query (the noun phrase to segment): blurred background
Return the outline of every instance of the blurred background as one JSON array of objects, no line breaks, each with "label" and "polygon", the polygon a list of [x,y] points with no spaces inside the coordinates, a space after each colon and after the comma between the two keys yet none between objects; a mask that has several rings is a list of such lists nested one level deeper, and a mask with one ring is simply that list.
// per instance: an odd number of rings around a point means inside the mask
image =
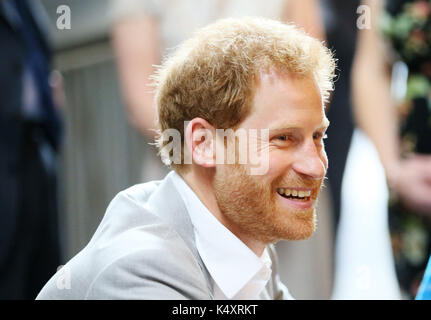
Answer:
[{"label": "blurred background", "polygon": [[[430,1],[418,1],[266,0],[245,1],[235,0],[118,0],[0,0],[0,40],[2,44],[0,70],[10,70],[0,73],[0,175],[0,217],[0,299],[32,299],[56,270],[85,247],[100,222],[109,203],[118,192],[134,184],[164,177],[167,171],[156,157],[153,141],[154,115],[148,77],[166,53],[198,28],[223,16],[260,15],[295,23],[326,43],[338,59],[337,78],[327,113],[331,123],[326,144],[329,161],[328,177],[319,202],[317,231],[311,239],[299,242],[279,242],[277,246],[282,280],[296,299],[410,299],[414,297],[430,252],[431,162],[427,157],[429,153],[431,120],[429,102],[431,70],[429,43],[431,43]],[[42,203],[52,203],[51,207],[45,208]]]},{"label": "blurred background", "polygon": [[[121,190],[131,185],[141,182],[142,153],[149,147],[127,120],[119,83],[113,51],[110,44],[110,33],[111,22],[108,15],[109,1],[104,0],[88,1],[41,1],[49,17],[54,49],[53,67],[63,75],[65,98],[64,113],[65,135],[59,161],[60,209],[60,220],[62,240],[66,261],[85,246],[99,224],[109,202]],[[71,17],[71,29],[58,30],[56,24],[58,16],[56,9],[65,3],[70,7]]]}]

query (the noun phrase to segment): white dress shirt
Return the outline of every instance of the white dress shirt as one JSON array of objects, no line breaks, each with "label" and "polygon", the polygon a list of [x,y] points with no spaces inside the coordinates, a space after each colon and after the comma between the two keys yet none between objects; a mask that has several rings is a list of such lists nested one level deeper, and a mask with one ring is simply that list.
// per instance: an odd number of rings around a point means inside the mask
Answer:
[{"label": "white dress shirt", "polygon": [[243,299],[247,300],[256,299],[265,299],[267,295],[264,290],[267,283],[271,276],[271,261],[266,248],[260,258],[228,229],[213,215],[189,186],[178,174],[174,172],[173,177],[174,183],[184,202],[191,219],[194,228],[196,244],[199,253],[212,278],[214,285],[214,299]]}]

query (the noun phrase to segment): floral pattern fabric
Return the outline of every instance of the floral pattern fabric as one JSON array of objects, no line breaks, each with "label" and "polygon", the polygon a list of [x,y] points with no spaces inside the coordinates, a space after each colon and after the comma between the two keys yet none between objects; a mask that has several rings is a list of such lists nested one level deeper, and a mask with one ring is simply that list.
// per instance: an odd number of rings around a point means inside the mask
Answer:
[{"label": "floral pattern fabric", "polygon": [[[405,63],[408,68],[407,90],[404,100],[398,107],[402,156],[406,156],[411,153],[431,154],[431,16],[431,0],[403,0],[389,0],[380,21],[382,33],[389,41],[397,59]],[[431,213],[426,217],[410,211],[399,202],[396,196],[392,194],[389,206],[389,221],[392,244],[397,274],[401,287],[406,294],[413,298],[421,281],[431,249]]]}]

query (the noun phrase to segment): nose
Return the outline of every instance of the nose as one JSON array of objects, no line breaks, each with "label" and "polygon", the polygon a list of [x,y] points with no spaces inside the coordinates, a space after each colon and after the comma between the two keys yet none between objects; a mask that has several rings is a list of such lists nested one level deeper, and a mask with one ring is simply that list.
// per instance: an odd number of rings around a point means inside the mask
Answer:
[{"label": "nose", "polygon": [[316,146],[315,142],[312,139],[310,142],[306,141],[298,151],[297,155],[296,160],[293,165],[293,169],[299,174],[307,176],[313,179],[323,179],[326,174],[328,161],[325,150],[323,145],[320,147]]}]

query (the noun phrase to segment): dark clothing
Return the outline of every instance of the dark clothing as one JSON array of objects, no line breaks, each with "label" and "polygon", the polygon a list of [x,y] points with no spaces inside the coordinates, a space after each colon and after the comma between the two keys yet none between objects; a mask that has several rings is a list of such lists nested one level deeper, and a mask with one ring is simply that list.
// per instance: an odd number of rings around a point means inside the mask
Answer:
[{"label": "dark clothing", "polygon": [[[57,227],[55,150],[59,147],[61,132],[61,124],[59,116],[54,108],[49,84],[50,64],[50,49],[35,14],[34,2],[23,0],[0,0],[0,179],[0,299],[33,299],[42,286],[56,270],[59,263],[59,244]],[[24,74],[30,74],[35,94],[31,100],[34,113],[26,113],[23,107],[24,93]]]},{"label": "dark clothing", "polygon": [[22,126],[21,153],[21,158],[17,175],[19,201],[16,210],[14,231],[8,241],[9,246],[0,271],[0,299],[34,299],[47,280],[54,274],[60,263],[60,251],[57,226],[56,179],[55,156],[49,144],[40,139],[40,128],[27,124]]},{"label": "dark clothing", "polygon": [[330,0],[322,1],[327,40],[328,47],[333,50],[337,59],[337,64],[335,88],[327,112],[327,116],[331,124],[327,130],[328,138],[325,142],[325,147],[329,160],[328,175],[332,206],[334,217],[334,230],[336,230],[338,223],[340,214],[341,194],[341,187],[347,156],[349,149],[354,127],[350,97],[350,83],[351,71],[356,45],[356,38],[357,30],[356,23],[357,17],[356,8],[360,5],[360,1]]}]

